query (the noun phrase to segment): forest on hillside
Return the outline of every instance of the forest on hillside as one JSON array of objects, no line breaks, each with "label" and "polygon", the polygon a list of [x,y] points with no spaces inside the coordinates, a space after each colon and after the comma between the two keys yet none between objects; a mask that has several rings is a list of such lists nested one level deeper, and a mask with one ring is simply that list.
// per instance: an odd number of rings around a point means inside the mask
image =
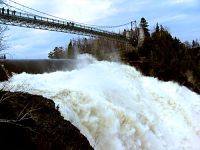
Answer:
[{"label": "forest on hillside", "polygon": [[62,47],[55,47],[55,49],[49,53],[48,57],[57,59],[61,58],[63,59],[76,57],[76,54],[80,53],[88,53],[93,55],[99,60],[119,60],[127,64],[135,66],[138,69],[144,74],[148,76],[153,76],[165,81],[175,81],[182,85],[184,85],[196,92],[200,93],[200,45],[198,40],[193,40],[191,43],[187,41],[181,42],[178,38],[171,35],[167,29],[157,23],[155,26],[154,30],[151,34],[148,28],[148,23],[145,18],[141,18],[140,25],[144,32],[144,36],[145,36],[143,44],[139,47],[135,48],[128,44],[112,41],[107,40],[100,38],[82,38],[71,40],[66,48]]}]

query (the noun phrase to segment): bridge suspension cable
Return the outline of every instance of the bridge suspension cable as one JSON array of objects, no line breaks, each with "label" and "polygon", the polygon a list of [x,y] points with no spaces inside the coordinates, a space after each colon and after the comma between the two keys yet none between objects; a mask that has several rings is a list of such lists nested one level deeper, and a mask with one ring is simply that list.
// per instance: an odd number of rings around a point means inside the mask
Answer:
[{"label": "bridge suspension cable", "polygon": [[[60,32],[69,33],[94,37],[101,37],[117,41],[123,42],[127,42],[133,45],[137,45],[138,37],[138,29],[132,30],[127,31],[122,34],[111,31],[101,29],[100,27],[105,27],[110,28],[119,27],[127,25],[131,23],[131,30],[133,26],[133,21],[121,25],[113,26],[105,26],[87,25],[70,21],[69,21],[65,19],[48,14],[37,10],[18,3],[18,5],[22,5],[21,6],[46,15],[52,17],[48,17],[34,14],[19,8],[6,3],[2,1],[8,8],[6,11],[4,7],[0,8],[0,24],[4,24],[8,25],[24,27],[54,31]],[[12,7],[21,11],[16,11],[9,8],[10,7]],[[15,2],[12,0],[8,0],[13,2]]]},{"label": "bridge suspension cable", "polygon": [[[89,25],[81,23],[76,22],[62,18],[49,14],[35,9],[29,7],[16,2],[11,0],[8,1],[10,1],[25,8],[32,10],[41,14],[46,15],[46,16],[51,18],[54,19],[58,19],[64,21],[71,22],[82,25],[86,26],[90,26]],[[31,15],[37,15],[33,13],[31,13],[29,12],[19,8],[6,3],[2,1],[2,3],[6,5],[7,7],[11,7],[16,9],[17,10],[21,10],[19,11],[24,12]]]},{"label": "bridge suspension cable", "polygon": [[51,17],[62,20],[69,21],[71,20],[67,20],[63,18],[52,15],[41,11],[35,9],[24,5],[16,2],[12,0],[9,0],[9,1],[14,3],[23,7],[31,10],[37,12],[41,14],[46,15],[49,17]]},{"label": "bridge suspension cable", "polygon": [[1,3],[5,4],[8,8],[10,7],[25,13],[27,13],[31,15],[35,15],[34,14],[24,10],[11,5],[4,2]]},{"label": "bridge suspension cable", "polygon": [[[110,26],[102,25],[101,26],[97,25],[88,24],[77,22],[72,21],[59,17],[46,13],[30,7],[24,5],[19,3],[12,0],[8,0],[11,2],[23,7],[31,10],[41,14],[46,15],[49,17],[54,17],[52,18],[59,19],[65,21],[73,22],[78,24],[87,25],[85,26],[90,26],[98,28],[102,28],[106,29],[111,28],[117,28],[125,26],[130,25],[132,21],[128,22],[123,24]],[[23,11],[23,10],[17,8],[13,6],[9,5],[11,7],[15,8],[19,10]],[[7,5],[9,4],[6,4],[4,1],[3,3]],[[24,12],[28,13],[26,12],[28,11],[24,11]]]},{"label": "bridge suspension cable", "polygon": [[110,26],[102,26],[94,25],[95,27],[104,28],[117,28],[129,25],[132,23],[130,22],[126,22],[128,23],[118,25]]}]

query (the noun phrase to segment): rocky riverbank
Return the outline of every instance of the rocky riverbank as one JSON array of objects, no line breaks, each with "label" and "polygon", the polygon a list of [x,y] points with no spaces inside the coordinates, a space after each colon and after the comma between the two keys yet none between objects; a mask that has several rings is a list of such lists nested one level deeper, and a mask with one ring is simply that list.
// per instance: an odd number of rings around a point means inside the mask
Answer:
[{"label": "rocky riverbank", "polygon": [[16,149],[23,150],[69,150],[91,150],[93,149],[90,145],[87,139],[81,134],[79,130],[68,121],[64,120],[59,111],[58,112],[59,108],[55,106],[54,102],[41,96],[32,95],[25,93],[16,93],[10,92],[0,91],[0,141],[1,149],[12,150]]}]

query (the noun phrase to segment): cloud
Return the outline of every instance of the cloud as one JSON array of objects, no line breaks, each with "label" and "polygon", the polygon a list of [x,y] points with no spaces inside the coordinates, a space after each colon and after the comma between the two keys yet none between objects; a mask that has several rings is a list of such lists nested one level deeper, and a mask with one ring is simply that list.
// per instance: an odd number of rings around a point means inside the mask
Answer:
[{"label": "cloud", "polygon": [[[92,24],[99,20],[103,20],[117,13],[118,9],[114,6],[123,1],[117,0],[62,0],[56,1],[58,0],[50,0],[52,1],[46,0],[39,1],[33,0],[12,0],[21,4],[41,11],[58,17],[77,22],[88,23]],[[50,32],[46,31],[29,29],[14,27],[10,27],[9,35],[10,35],[9,41],[10,49],[9,47],[11,53],[15,53],[14,57],[19,57],[23,56],[27,58],[32,56],[33,57],[40,57],[41,53],[45,59],[49,51],[53,49],[55,45],[61,46],[65,46],[68,40],[74,37],[73,35],[69,34]],[[6,2],[13,6],[35,14],[36,12],[24,8],[8,0]],[[39,51],[45,51],[46,53],[42,53]],[[42,13],[37,15],[43,15]]]},{"label": "cloud", "polygon": [[[136,20],[139,22],[141,17],[145,17],[150,25],[150,30],[154,27],[157,22],[162,25],[168,27],[178,38],[180,35],[180,39],[187,40],[185,39],[192,40],[190,39],[200,38],[200,37],[194,37],[200,35],[200,23],[197,18],[200,16],[199,4],[198,0],[131,0],[39,0],[14,0],[14,1],[47,13],[73,21],[78,22],[89,24],[106,25],[115,25],[122,24],[128,22],[132,20]],[[9,40],[11,45],[11,50],[13,47],[15,52],[22,52],[19,57],[23,56],[29,57],[29,55],[36,57],[47,57],[47,53],[51,50],[56,46],[61,46],[66,45],[67,41],[72,38],[77,36],[69,34],[50,32],[39,30],[23,29],[15,27],[10,27],[10,36]],[[191,28],[196,30],[190,34]],[[9,3],[15,6],[15,4]]]},{"label": "cloud", "polygon": [[171,15],[159,17],[150,21],[152,23],[150,24],[155,24],[155,21],[157,23],[158,22],[162,24],[164,24],[168,22],[185,21],[185,19],[189,16],[185,14],[177,14],[179,15],[175,15],[171,16]]},{"label": "cloud", "polygon": [[33,8],[44,11],[45,12],[51,14],[55,16],[58,16],[65,19],[80,22],[93,22],[99,19],[103,19],[104,18],[112,15],[116,13],[117,9],[113,6],[120,1],[116,0],[58,0],[60,1],[54,0],[50,0],[52,1],[46,0],[41,1],[19,0],[15,0],[15,1]]},{"label": "cloud", "polygon": [[176,4],[187,3],[191,3],[189,4],[194,3],[197,1],[195,0],[170,0],[171,3]]}]

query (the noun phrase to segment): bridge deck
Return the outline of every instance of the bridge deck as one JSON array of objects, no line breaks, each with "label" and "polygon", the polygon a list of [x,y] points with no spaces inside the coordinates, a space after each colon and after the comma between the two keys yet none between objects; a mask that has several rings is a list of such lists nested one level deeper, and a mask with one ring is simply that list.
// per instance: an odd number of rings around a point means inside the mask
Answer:
[{"label": "bridge deck", "polygon": [[56,19],[49,18],[36,15],[32,14],[24,13],[5,9],[5,10],[1,8],[0,11],[0,24],[4,24],[8,25],[24,27],[39,29],[46,30],[61,32],[82,35],[94,37],[99,37],[108,38],[112,40],[116,40],[118,41],[131,43],[130,39],[126,38],[126,36],[112,32],[107,31],[92,27],[79,24]]}]

